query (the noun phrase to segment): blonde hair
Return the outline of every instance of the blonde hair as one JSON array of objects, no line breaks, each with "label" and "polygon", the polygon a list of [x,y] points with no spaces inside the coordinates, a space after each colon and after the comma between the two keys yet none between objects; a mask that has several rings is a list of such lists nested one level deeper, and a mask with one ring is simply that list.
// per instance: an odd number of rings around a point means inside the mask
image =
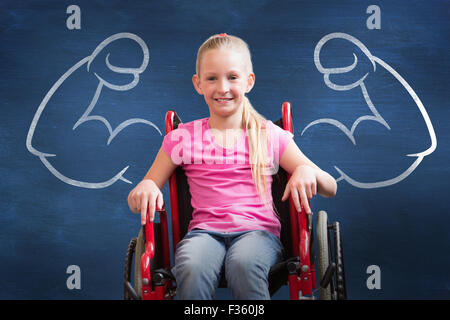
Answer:
[{"label": "blonde hair", "polygon": [[[264,205],[272,207],[272,203],[267,202],[272,197],[268,197],[268,187],[266,178],[268,159],[268,138],[266,124],[266,119],[254,109],[248,98],[244,96],[242,118],[242,126],[246,129],[249,146],[249,160],[251,167],[252,177],[257,191]],[[247,74],[253,73],[253,69],[250,51],[247,43],[241,39],[235,36],[224,34],[210,36],[200,47],[197,54],[196,67],[197,76],[200,76],[200,65],[202,57],[206,51],[214,49],[232,49],[240,52],[244,60],[244,64],[247,68]]]}]

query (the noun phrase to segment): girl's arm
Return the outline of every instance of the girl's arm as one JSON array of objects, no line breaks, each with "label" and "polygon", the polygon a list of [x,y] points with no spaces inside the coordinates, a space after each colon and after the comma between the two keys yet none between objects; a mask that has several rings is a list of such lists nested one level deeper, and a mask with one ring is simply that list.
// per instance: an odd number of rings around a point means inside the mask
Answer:
[{"label": "girl's arm", "polygon": [[128,202],[130,209],[135,213],[141,213],[141,224],[144,225],[146,221],[146,215],[147,209],[149,209],[151,222],[153,221],[155,209],[156,206],[161,209],[164,204],[163,197],[161,190],[166,182],[177,166],[161,147],[151,167],[141,182],[129,193]]},{"label": "girl's arm", "polygon": [[337,184],[334,178],[326,172],[322,170],[304,155],[293,140],[291,140],[285,150],[280,160],[280,166],[288,173],[292,175],[288,182],[284,193],[282,199],[284,202],[291,194],[295,205],[298,211],[301,212],[300,200],[307,213],[311,213],[308,200],[315,196],[316,192],[325,197],[331,197],[335,196],[337,189]]}]

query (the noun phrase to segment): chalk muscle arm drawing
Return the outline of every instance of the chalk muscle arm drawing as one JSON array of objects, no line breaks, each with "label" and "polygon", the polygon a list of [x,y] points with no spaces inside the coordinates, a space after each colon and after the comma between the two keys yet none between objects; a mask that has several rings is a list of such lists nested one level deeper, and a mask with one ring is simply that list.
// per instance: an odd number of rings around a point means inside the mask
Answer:
[{"label": "chalk muscle arm drawing", "polygon": [[132,183],[123,176],[129,166],[127,166],[108,180],[99,182],[92,182],[80,181],[66,176],[55,168],[51,163],[50,158],[58,156],[55,154],[42,152],[33,147],[32,141],[35,130],[42,113],[53,95],[63,83],[67,79],[77,70],[86,65],[88,73],[91,63],[100,52],[109,44],[119,39],[127,38],[136,41],[142,49],[143,55],[143,60],[140,68],[124,68],[111,65],[108,54],[105,59],[106,65],[110,70],[117,73],[133,75],[133,81],[124,85],[115,85],[101,78],[95,71],[94,74],[99,81],[94,95],[89,105],[83,114],[76,122],[73,127],[74,130],[84,123],[90,121],[99,121],[103,123],[109,132],[109,136],[107,145],[125,128],[131,125],[139,123],[146,124],[153,127],[162,135],[158,127],[150,121],[138,118],[129,119],[123,122],[113,129],[108,120],[102,116],[92,115],[93,110],[97,102],[103,88],[106,87],[112,90],[123,91],[129,90],[135,87],[139,82],[139,76],[147,67],[149,60],[149,51],[144,41],[139,37],[130,33],[118,33],[107,38],[96,47],[92,54],[82,59],[69,69],[58,79],[47,93],[38,108],[31,123],[26,140],[26,146],[30,153],[37,156],[52,174],[62,181],[68,184],[79,187],[88,188],[105,188],[115,183],[116,181],[121,180],[127,183]]},{"label": "chalk muscle arm drawing", "polygon": [[333,90],[342,91],[350,90],[359,87],[360,89],[371,114],[362,116],[356,119],[350,129],[340,122],[335,119],[327,118],[318,119],[310,123],[302,130],[301,135],[307,130],[313,126],[321,124],[327,124],[335,126],[339,129],[356,145],[356,140],[354,134],[356,127],[363,121],[374,121],[379,123],[390,130],[389,124],[385,120],[379,113],[371,100],[364,82],[369,73],[367,73],[357,81],[353,83],[345,85],[339,85],[330,81],[330,75],[335,74],[340,74],[349,72],[356,67],[358,60],[353,52],[354,62],[349,66],[338,68],[324,68],[320,61],[320,52],[324,44],[330,40],[338,38],[348,40],[357,46],[368,58],[372,64],[375,73],[377,64],[385,69],[397,80],[401,83],[416,104],[426,124],[431,142],[431,146],[423,152],[405,155],[409,157],[416,157],[415,161],[403,172],[397,176],[388,180],[371,182],[362,182],[353,179],[342,170],[336,166],[334,167],[340,175],[337,179],[337,181],[345,180],[352,185],[359,188],[377,188],[392,185],[401,181],[410,175],[421,162],[424,157],[432,153],[437,148],[437,138],[432,123],[424,106],[418,96],[407,82],[397,71],[384,61],[377,57],[372,55],[365,45],[353,36],[343,33],[332,33],[325,36],[317,43],[314,53],[314,62],[318,71],[324,74],[324,81],[327,86]]}]

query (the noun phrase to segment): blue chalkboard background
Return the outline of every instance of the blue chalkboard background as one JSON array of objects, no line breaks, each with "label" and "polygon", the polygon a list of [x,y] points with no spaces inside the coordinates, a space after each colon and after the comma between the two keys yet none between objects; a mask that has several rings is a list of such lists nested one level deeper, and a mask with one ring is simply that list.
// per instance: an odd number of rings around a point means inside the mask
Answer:
[{"label": "blue chalkboard background", "polygon": [[[338,179],[341,175],[337,168],[362,185],[339,180],[337,197],[330,199],[317,197],[312,200],[313,210],[326,209],[331,220],[340,220],[343,234],[348,295],[350,299],[450,299],[449,217],[450,143],[449,71],[450,1],[128,1],[3,1],[0,5],[0,299],[122,299],[123,264],[128,242],[139,231],[139,218],[129,211],[126,201],[128,193],[145,174],[162,143],[166,110],[175,109],[184,122],[209,116],[207,107],[192,85],[197,49],[209,35],[224,32],[242,37],[251,47],[257,84],[248,96],[257,110],[269,119],[279,119],[282,101],[291,101],[293,108],[295,141],[314,162]],[[113,66],[138,69],[146,58],[142,47],[135,40],[124,38],[111,43],[94,58],[88,69],[86,64],[74,70],[55,89],[55,83],[80,61],[92,54],[102,41],[118,33],[128,33],[139,37],[148,49],[148,65],[139,74],[134,87],[123,91],[103,87],[91,114],[103,117],[114,128],[128,119],[146,120],[126,127],[108,145],[109,131],[102,121],[87,121],[72,129],[91,103],[99,84],[98,76],[118,86],[124,86],[132,82],[134,76],[111,71],[105,64],[106,55]],[[342,68],[355,63],[353,53],[359,58],[353,72],[330,75],[329,80],[339,86],[353,83],[368,73],[364,85],[381,121],[360,121],[351,138],[342,128],[350,128],[359,116],[374,116],[359,86],[350,90],[334,90],[326,85],[314,59],[315,47],[324,36],[338,32],[354,37],[370,51],[370,56],[348,39],[336,38],[323,45],[319,58],[323,68]],[[42,157],[67,178],[92,183],[107,181],[128,166],[123,177],[133,184],[120,180],[105,187],[86,188],[58,178],[32,150],[57,156]],[[68,290],[66,268],[75,264],[81,269],[81,289]],[[367,267],[378,265],[381,272],[381,288],[369,290]],[[80,7],[80,29],[68,29],[66,20],[73,14],[65,12],[71,4]],[[369,29],[366,22],[372,14],[365,11],[372,4],[380,8],[380,29]],[[406,171],[417,158],[406,156],[432,149],[413,170]],[[402,77],[403,83],[378,62],[375,68],[370,57],[378,57]],[[287,300],[288,292],[285,286],[274,298]],[[232,297],[226,289],[220,289],[216,297],[224,299]],[[333,119],[343,125],[341,129],[326,121],[315,123],[319,119]],[[405,87],[405,81],[419,99],[414,99]],[[34,121],[39,108],[44,105],[38,121]],[[168,186],[163,189],[168,208]],[[371,184],[388,180],[383,187]],[[430,127],[436,138],[434,145]]]}]

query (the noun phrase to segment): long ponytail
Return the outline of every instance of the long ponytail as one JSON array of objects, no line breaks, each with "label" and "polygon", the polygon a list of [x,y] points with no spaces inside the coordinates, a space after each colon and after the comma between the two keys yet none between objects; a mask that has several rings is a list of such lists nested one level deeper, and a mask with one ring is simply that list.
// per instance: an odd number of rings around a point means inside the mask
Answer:
[{"label": "long ponytail", "polygon": [[246,129],[249,146],[249,160],[251,167],[252,176],[255,186],[263,204],[266,206],[272,205],[268,201],[271,199],[268,195],[268,185],[266,176],[269,171],[268,168],[268,134],[266,126],[266,119],[254,109],[254,108],[247,97],[245,96],[242,117],[242,126]]}]

